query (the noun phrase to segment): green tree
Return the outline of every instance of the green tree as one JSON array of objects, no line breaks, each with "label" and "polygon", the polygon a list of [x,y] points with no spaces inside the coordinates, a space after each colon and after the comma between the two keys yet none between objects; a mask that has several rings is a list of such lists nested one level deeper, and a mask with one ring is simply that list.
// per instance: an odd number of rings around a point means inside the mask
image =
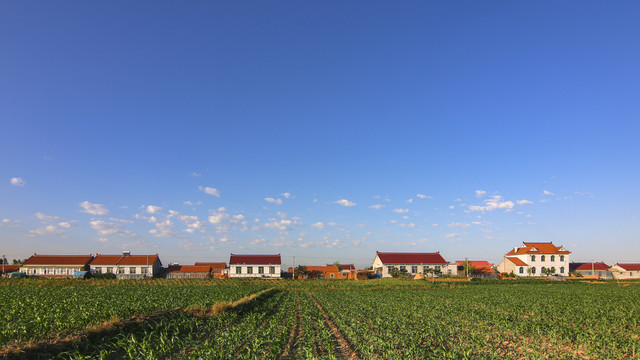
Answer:
[{"label": "green tree", "polygon": [[335,261],[337,262],[334,262],[334,265],[337,267],[338,271],[342,271],[342,266],[339,261]]}]

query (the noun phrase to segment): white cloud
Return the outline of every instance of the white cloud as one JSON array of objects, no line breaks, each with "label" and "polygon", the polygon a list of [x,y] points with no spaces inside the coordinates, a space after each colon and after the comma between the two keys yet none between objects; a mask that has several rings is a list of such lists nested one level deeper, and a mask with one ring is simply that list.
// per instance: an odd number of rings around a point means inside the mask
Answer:
[{"label": "white cloud", "polygon": [[90,221],[90,226],[97,231],[98,235],[102,237],[112,236],[121,237],[132,237],[136,236],[134,233],[126,229],[120,224],[116,223],[112,223],[100,220]]},{"label": "white cloud", "polygon": [[35,215],[36,218],[43,221],[59,221],[63,220],[59,217],[57,216],[52,216],[46,215],[40,212],[37,212]]},{"label": "white cloud", "polygon": [[225,213],[226,209],[227,208],[221,207],[216,210],[211,210],[210,213],[211,214],[208,219],[210,223],[215,224],[219,224],[223,222],[225,220],[229,218],[229,215]]},{"label": "white cloud", "polygon": [[555,194],[547,190],[544,190],[543,193],[544,195],[551,196],[555,195]]},{"label": "white cloud", "polygon": [[190,201],[186,201],[182,204],[189,206],[198,206],[202,204],[202,202],[200,201],[194,202]]},{"label": "white cloud", "polygon": [[268,198],[264,198],[264,200],[270,203],[273,203],[277,205],[282,205],[283,202],[282,199],[277,199],[266,197]]},{"label": "white cloud", "polygon": [[377,204],[375,205],[374,205],[368,207],[374,209],[378,210],[386,206],[381,204]]},{"label": "white cloud", "polygon": [[145,212],[151,214],[158,214],[162,208],[162,207],[152,205],[148,205],[145,209]]},{"label": "white cloud", "polygon": [[432,197],[427,195],[421,194],[417,194],[416,196],[421,199],[432,199]]},{"label": "white cloud", "polygon": [[519,200],[515,202],[519,205],[531,204],[534,202],[524,199],[523,200]]},{"label": "white cloud", "polygon": [[41,235],[62,235],[66,233],[65,231],[53,225],[48,225],[48,226],[41,228],[34,229],[29,231],[30,236]]},{"label": "white cloud", "polygon": [[413,201],[413,199],[411,198],[407,200],[406,199],[406,203],[412,203]]},{"label": "white cloud", "polygon": [[11,222],[11,220],[7,218],[3,218],[1,222],[3,223],[7,223]]},{"label": "white cloud", "polygon": [[357,204],[346,199],[340,199],[342,200],[335,201],[335,203],[346,207],[351,207],[356,205]]},{"label": "white cloud", "polygon": [[158,222],[155,224],[156,228],[149,231],[149,233],[150,233],[157,237],[172,237],[177,235],[173,232],[174,223],[169,219],[164,220],[166,221]]},{"label": "white cloud", "polygon": [[11,185],[18,186],[23,186],[26,184],[24,180],[22,178],[18,177],[13,177],[15,178],[11,178],[10,181]]},{"label": "white cloud", "polygon": [[193,177],[201,177],[202,175],[200,173],[196,172],[192,172],[191,175]]},{"label": "white cloud", "polygon": [[318,222],[311,225],[312,228],[323,229],[325,228],[325,224],[322,222]]},{"label": "white cloud", "polygon": [[62,222],[58,223],[59,226],[65,228],[70,228],[72,223],[64,221],[66,222]]},{"label": "white cloud", "polygon": [[287,199],[289,199],[293,196],[290,193],[287,192],[280,194]]},{"label": "white cloud", "polygon": [[487,192],[483,190],[476,190],[475,192],[475,196],[479,198],[480,197],[486,196]]},{"label": "white cloud", "polygon": [[275,220],[271,222],[263,224],[267,228],[277,229],[282,231],[286,231],[290,230],[291,226],[299,226],[303,224],[299,221],[295,220],[284,219],[278,220],[280,221]]},{"label": "white cloud", "polygon": [[392,210],[392,211],[399,214],[404,213],[408,213],[409,211],[409,209],[396,209]]},{"label": "white cloud", "polygon": [[480,211],[478,212],[492,211],[498,209],[504,209],[510,211],[514,207],[514,203],[511,201],[504,201],[500,195],[496,195],[488,199],[484,200],[485,205],[481,206],[477,205],[468,206],[470,211]]},{"label": "white cloud", "polygon": [[451,205],[447,208],[451,209],[455,209],[455,206],[453,205]]},{"label": "white cloud", "polygon": [[454,227],[467,228],[471,225],[464,223],[453,222],[453,223],[448,224],[449,227]]},{"label": "white cloud", "polygon": [[444,236],[447,238],[452,238],[459,237],[459,234],[457,233],[449,233]]},{"label": "white cloud", "polygon": [[93,204],[88,201],[83,202],[78,205],[84,209],[80,211],[86,213],[88,213],[94,215],[105,215],[109,213],[109,210],[102,205],[100,204]]},{"label": "white cloud", "polygon": [[199,189],[199,190],[204,192],[204,193],[218,197],[220,197],[220,193],[217,189],[210,187],[204,187],[200,186]]}]

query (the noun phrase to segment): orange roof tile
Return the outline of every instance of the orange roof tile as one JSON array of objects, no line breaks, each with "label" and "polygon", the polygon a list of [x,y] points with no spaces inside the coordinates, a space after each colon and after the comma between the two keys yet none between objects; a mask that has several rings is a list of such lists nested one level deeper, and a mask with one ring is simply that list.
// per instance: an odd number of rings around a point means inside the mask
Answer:
[{"label": "orange roof tile", "polygon": [[513,263],[518,266],[529,266],[525,263],[520,259],[516,257],[506,257],[506,259],[511,261]]},{"label": "orange roof tile", "polygon": [[[487,261],[470,261],[472,260],[468,261],[469,266],[478,267],[490,267],[494,264],[492,264]],[[466,264],[468,262],[463,260],[461,261],[457,261],[457,266],[461,266]]]},{"label": "orange roof tile", "polygon": [[46,255],[34,254],[29,258],[22,264],[23,266],[28,265],[26,266],[36,265],[34,266],[45,265],[78,265],[85,266],[93,259],[93,255]]},{"label": "orange roof tile", "polygon": [[557,247],[550,242],[523,242],[523,246],[511,250],[505,255],[533,254],[569,254],[572,253],[568,251],[561,246]]},{"label": "orange roof tile", "polygon": [[123,256],[121,260],[117,264],[125,266],[127,265],[132,266],[139,265],[137,266],[144,265],[152,265],[157,260],[159,260],[158,253],[153,255],[131,255]]},{"label": "orange roof tile", "polygon": [[226,263],[224,262],[196,262],[195,265],[198,266],[202,266],[207,265],[211,267],[214,272],[219,272],[227,267]]},{"label": "orange roof tile", "polygon": [[95,258],[91,261],[90,265],[92,266],[101,265],[117,265],[118,261],[122,258],[122,255],[107,255],[97,254]]},{"label": "orange roof tile", "polygon": [[615,264],[628,271],[635,271],[640,270],[640,264]]},{"label": "orange roof tile", "polygon": [[443,257],[438,253],[403,253],[381,252],[376,252],[377,255],[384,264],[445,264],[447,263]]}]

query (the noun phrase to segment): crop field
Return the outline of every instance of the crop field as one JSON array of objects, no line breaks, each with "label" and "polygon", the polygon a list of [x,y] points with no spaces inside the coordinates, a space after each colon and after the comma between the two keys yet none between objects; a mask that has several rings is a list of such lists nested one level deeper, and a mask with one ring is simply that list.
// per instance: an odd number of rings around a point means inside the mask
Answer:
[{"label": "crop field", "polygon": [[1,297],[0,357],[13,359],[369,359],[640,359],[640,283],[590,282],[505,281],[433,283],[427,281],[384,279],[365,281],[327,280],[156,280],[138,281],[2,279],[0,283]]}]

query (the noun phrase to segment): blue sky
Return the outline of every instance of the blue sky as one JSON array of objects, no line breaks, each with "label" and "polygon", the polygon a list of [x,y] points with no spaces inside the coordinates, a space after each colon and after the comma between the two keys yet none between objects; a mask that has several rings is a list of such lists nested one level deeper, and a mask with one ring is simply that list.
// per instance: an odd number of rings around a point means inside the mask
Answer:
[{"label": "blue sky", "polygon": [[228,260],[229,253],[276,253],[310,265],[336,261],[364,266],[371,263],[377,251],[440,251],[447,260],[470,258],[499,262],[503,254],[524,241],[550,241],[570,249],[574,260],[640,261],[640,144],[640,46],[637,2],[402,2],[174,2],[140,1],[95,3],[4,2],[0,4],[0,192],[0,245],[8,258],[26,258],[32,253],[160,253],[163,263]]}]

